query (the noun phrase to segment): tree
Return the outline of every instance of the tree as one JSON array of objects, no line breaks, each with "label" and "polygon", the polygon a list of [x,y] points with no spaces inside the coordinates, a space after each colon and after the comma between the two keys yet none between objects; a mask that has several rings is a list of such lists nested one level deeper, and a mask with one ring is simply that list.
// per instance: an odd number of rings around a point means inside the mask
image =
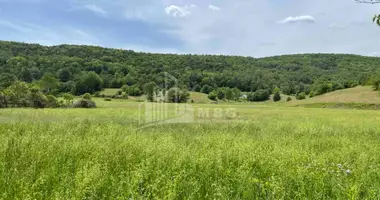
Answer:
[{"label": "tree", "polygon": [[74,96],[68,93],[64,93],[66,94],[63,94],[63,98],[65,101],[66,106],[68,106],[72,104],[74,97]]},{"label": "tree", "polygon": [[273,92],[274,92],[273,99],[276,103],[277,102],[281,100],[280,89],[277,87],[276,87]]},{"label": "tree", "polygon": [[304,92],[300,92],[302,93],[298,93],[296,96],[296,99],[299,100],[307,99],[306,98],[306,94]]},{"label": "tree", "polygon": [[45,74],[41,79],[39,82],[39,84],[41,88],[45,93],[49,93],[53,90],[58,88],[59,86],[59,82],[53,75],[49,74]]},{"label": "tree", "polygon": [[195,84],[194,91],[196,92],[200,92],[201,90],[201,86],[197,84],[196,86]]},{"label": "tree", "polygon": [[190,95],[188,91],[186,90],[182,90],[178,88],[172,88],[167,91],[167,101],[171,103],[186,103],[190,97]]},{"label": "tree", "polygon": [[144,85],[144,92],[147,96],[147,100],[153,102],[155,99],[155,94],[156,88],[157,86],[155,82],[151,82]]},{"label": "tree", "polygon": [[233,95],[235,100],[239,100],[241,96],[241,91],[237,88],[233,88],[232,91],[233,91]]},{"label": "tree", "polygon": [[9,73],[0,73],[0,90],[3,89],[4,89],[11,85],[17,80],[15,76]]},{"label": "tree", "polygon": [[226,90],[226,99],[229,100],[234,100],[234,93],[232,89],[228,88]]},{"label": "tree", "polygon": [[224,89],[220,88],[217,90],[217,98],[220,100],[226,99],[225,98],[226,95]]},{"label": "tree", "polygon": [[216,101],[217,99],[217,92],[215,91],[213,91],[209,93],[208,98],[211,100]]},{"label": "tree", "polygon": [[37,88],[33,88],[29,91],[31,91],[30,96],[31,106],[34,108],[45,108],[48,100],[44,94]]},{"label": "tree", "polygon": [[33,81],[33,76],[31,72],[30,73],[29,69],[25,68],[23,68],[21,72],[21,80],[25,82],[28,82],[29,83]]},{"label": "tree", "polygon": [[267,90],[257,90],[256,92],[252,93],[249,94],[247,98],[248,100],[249,101],[256,102],[269,100],[270,94]]},{"label": "tree", "polygon": [[207,85],[205,85],[201,88],[201,92],[207,94],[208,94],[213,91],[213,88],[210,86],[206,84]]},{"label": "tree", "polygon": [[72,76],[72,75],[69,69],[67,68],[62,68],[64,69],[60,69],[57,73],[57,75],[60,81],[62,82],[66,82],[70,80],[71,80]]},{"label": "tree", "polygon": [[85,74],[76,82],[76,84],[74,89],[74,93],[78,95],[83,95],[81,94],[89,93],[91,94],[97,91],[101,91],[103,87],[103,82],[99,75],[94,72],[89,72]]}]

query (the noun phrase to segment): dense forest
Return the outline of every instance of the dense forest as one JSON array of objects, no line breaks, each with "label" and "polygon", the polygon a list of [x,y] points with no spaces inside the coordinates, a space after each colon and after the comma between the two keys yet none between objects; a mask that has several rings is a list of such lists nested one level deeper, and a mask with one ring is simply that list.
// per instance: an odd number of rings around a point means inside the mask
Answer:
[{"label": "dense forest", "polygon": [[208,93],[215,92],[220,88],[233,88],[245,92],[267,91],[272,94],[275,88],[279,88],[282,93],[292,95],[303,93],[313,96],[340,89],[352,87],[359,85],[371,84],[376,80],[379,73],[380,58],[355,55],[335,54],[307,54],[287,55],[261,58],[215,55],[185,55],[140,53],[129,50],[114,49],[91,46],[63,45],[47,47],[36,44],[30,44],[14,42],[0,41],[0,91],[6,88],[16,81],[20,81],[28,83],[38,83],[42,92],[55,95],[66,93],[81,95],[85,93],[94,93],[105,88],[123,88],[130,96],[138,96],[144,93],[144,86],[152,83],[163,88],[165,84],[166,72],[178,80],[177,84],[171,78],[165,89],[176,86],[187,90]]}]

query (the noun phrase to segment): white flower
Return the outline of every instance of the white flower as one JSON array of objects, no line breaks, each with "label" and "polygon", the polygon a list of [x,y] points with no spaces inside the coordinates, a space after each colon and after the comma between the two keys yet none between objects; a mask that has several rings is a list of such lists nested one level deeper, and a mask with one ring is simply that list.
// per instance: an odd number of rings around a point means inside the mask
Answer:
[{"label": "white flower", "polygon": [[348,174],[352,173],[351,172],[351,170],[347,169],[345,172]]}]

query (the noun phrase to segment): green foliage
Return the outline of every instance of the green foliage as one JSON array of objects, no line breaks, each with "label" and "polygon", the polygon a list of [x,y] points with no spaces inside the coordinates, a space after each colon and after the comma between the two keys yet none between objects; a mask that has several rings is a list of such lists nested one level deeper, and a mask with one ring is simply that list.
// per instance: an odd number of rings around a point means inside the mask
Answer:
[{"label": "green foliage", "polygon": [[[125,85],[135,87],[127,93],[132,96],[141,95],[144,85],[154,82],[164,90],[173,87],[188,88],[208,94],[218,88],[236,88],[244,92],[255,92],[259,90],[271,90],[276,85],[281,86],[281,91],[285,94],[290,95],[302,92],[308,94],[312,90],[318,95],[339,89],[353,87],[358,84],[368,84],[375,75],[379,74],[378,65],[380,58],[338,54],[310,54],[288,55],[254,59],[249,57],[202,55],[185,55],[138,53],[131,51],[127,51],[89,46],[64,45],[48,47],[32,44],[1,41],[0,46],[0,58],[4,61],[0,63],[0,89],[5,89],[17,80],[22,80],[28,82],[39,81],[42,91],[50,93],[70,93],[77,95],[99,91],[104,87],[120,88]],[[219,99],[225,99],[225,93],[219,91]],[[165,72],[170,73],[175,79],[167,79]],[[163,89],[166,80],[169,84]]]},{"label": "green foliage", "polygon": [[234,92],[232,89],[228,88],[226,90],[226,99],[229,100],[234,100],[235,99]]},{"label": "green foliage", "polygon": [[247,100],[252,102],[256,102],[265,101],[269,100],[270,96],[270,93],[266,90],[257,90],[256,92],[248,94]]},{"label": "green foliage", "polygon": [[302,92],[300,94],[299,92],[296,96],[296,99],[299,100],[307,99],[306,98],[306,93]]},{"label": "green foliage", "polygon": [[55,108],[60,106],[56,99],[53,95],[49,95],[45,96],[41,91],[40,88],[35,85],[27,84],[29,83],[21,82],[17,81],[2,91],[0,91],[0,108],[19,107],[47,108]]},{"label": "green foliage", "polygon": [[74,108],[96,108],[96,103],[94,101],[86,99],[81,99],[79,100],[74,102],[72,106]]},{"label": "green foliage", "polygon": [[217,100],[217,92],[215,91],[213,91],[209,93],[208,96],[209,99],[215,101]]},{"label": "green foliage", "polygon": [[287,102],[292,101],[292,98],[291,97],[287,97],[287,101],[286,99]]},{"label": "green foliage", "polygon": [[91,100],[91,94],[87,93],[85,93],[82,97],[82,98],[87,100]]},{"label": "green foliage", "polygon": [[61,106],[59,102],[55,96],[51,95],[47,95],[46,98],[47,102],[46,100],[46,107],[51,108],[56,108]]},{"label": "green foliage", "polygon": [[174,103],[185,103],[189,100],[190,96],[189,92],[186,90],[182,90],[178,88],[172,88],[168,90],[166,95],[167,97],[167,102]]},{"label": "green foliage", "polygon": [[147,100],[153,102],[155,99],[155,95],[157,87],[156,83],[155,82],[151,82],[144,85],[144,92],[147,96]]},{"label": "green foliage", "polygon": [[206,85],[203,86],[201,90],[202,93],[208,94],[213,91],[213,88],[210,86],[206,84]]},{"label": "green foliage", "polygon": [[57,76],[61,82],[66,82],[71,80],[72,79],[72,75],[71,71],[67,68],[62,68],[64,69],[60,69],[57,73]]},{"label": "green foliage", "polygon": [[226,95],[226,90],[225,92],[224,88],[219,88],[217,91],[217,95],[216,93],[218,100],[224,100]]},{"label": "green foliage", "polygon": [[68,106],[72,104],[74,99],[74,96],[72,94],[66,93],[62,95],[62,96],[65,101],[66,106]]},{"label": "green foliage", "polygon": [[277,87],[276,87],[273,92],[274,93],[273,97],[273,101],[277,102],[281,100],[281,98],[280,89]]},{"label": "green foliage", "polygon": [[49,93],[54,90],[58,88],[60,83],[53,75],[49,74],[45,74],[41,79],[39,82],[39,84],[41,88],[45,93]]},{"label": "green foliage", "polygon": [[101,91],[103,88],[103,82],[99,75],[94,72],[90,72],[86,73],[77,81],[74,89],[74,93],[77,95],[81,95],[87,93],[91,93],[91,94],[97,91]]}]

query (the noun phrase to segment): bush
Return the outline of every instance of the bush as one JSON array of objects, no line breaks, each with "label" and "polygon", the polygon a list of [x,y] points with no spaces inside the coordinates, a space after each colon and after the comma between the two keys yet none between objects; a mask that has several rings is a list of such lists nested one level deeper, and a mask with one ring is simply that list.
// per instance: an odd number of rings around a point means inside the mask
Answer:
[{"label": "bush", "polygon": [[187,90],[181,90],[178,88],[172,88],[168,90],[167,95],[167,101],[171,103],[186,103],[190,97],[190,95]]},{"label": "bush", "polygon": [[299,100],[307,99],[306,98],[306,94],[304,92],[300,92],[302,93],[298,93],[296,96],[296,99]]},{"label": "bush", "polygon": [[60,107],[60,104],[57,100],[55,96],[51,95],[47,95],[46,98],[47,98],[46,107],[51,108],[55,108]]},{"label": "bush", "polygon": [[127,92],[129,87],[128,85],[123,85],[121,88],[121,89],[123,92]]},{"label": "bush", "polygon": [[98,91],[94,93],[94,97],[101,97],[101,95],[99,91]]},{"label": "bush", "polygon": [[89,93],[85,93],[82,97],[82,98],[87,100],[91,100],[91,95]]},{"label": "bush", "polygon": [[210,86],[206,84],[207,85],[205,85],[201,88],[201,92],[207,94],[208,94],[213,91],[213,88]]},{"label": "bush", "polygon": [[213,91],[209,93],[208,98],[211,100],[216,101],[217,99],[217,95],[216,91]]},{"label": "bush", "polygon": [[112,99],[110,98],[105,98],[104,101],[112,101]]},{"label": "bush", "polygon": [[281,100],[280,89],[276,87],[274,90],[274,94],[273,99],[276,103],[277,102]]},{"label": "bush", "polygon": [[287,98],[287,102],[291,101],[292,99],[293,98],[289,97]]},{"label": "bush", "polygon": [[73,103],[73,107],[76,108],[96,108],[96,103],[94,101],[85,99],[80,99],[82,100],[79,100]]},{"label": "bush", "polygon": [[123,91],[122,90],[118,90],[120,91],[117,91],[116,95],[122,95]]},{"label": "bush", "polygon": [[247,98],[248,101],[255,102],[264,101],[269,100],[270,96],[269,92],[266,90],[259,90],[254,93],[250,93]]}]

